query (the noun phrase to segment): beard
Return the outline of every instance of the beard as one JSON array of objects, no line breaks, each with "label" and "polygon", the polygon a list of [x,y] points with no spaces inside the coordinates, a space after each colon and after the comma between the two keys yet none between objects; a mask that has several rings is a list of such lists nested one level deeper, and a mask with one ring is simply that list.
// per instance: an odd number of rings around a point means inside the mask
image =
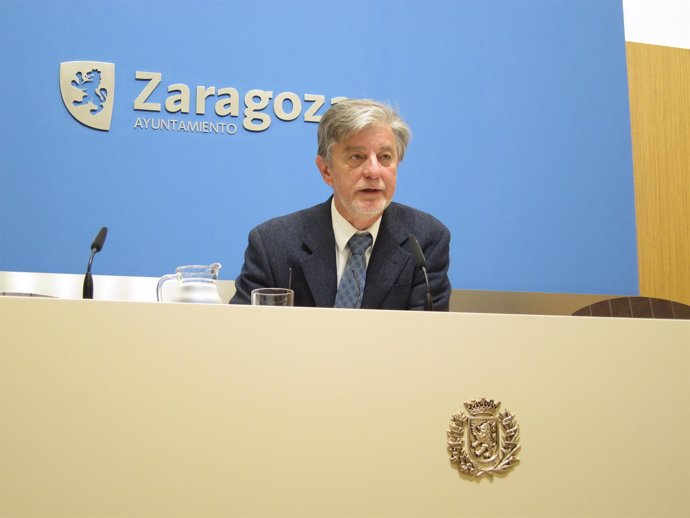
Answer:
[{"label": "beard", "polygon": [[385,209],[390,205],[391,201],[390,199],[384,199],[373,202],[363,202],[355,200],[348,206],[349,210],[354,214],[365,216],[374,216],[382,214]]}]

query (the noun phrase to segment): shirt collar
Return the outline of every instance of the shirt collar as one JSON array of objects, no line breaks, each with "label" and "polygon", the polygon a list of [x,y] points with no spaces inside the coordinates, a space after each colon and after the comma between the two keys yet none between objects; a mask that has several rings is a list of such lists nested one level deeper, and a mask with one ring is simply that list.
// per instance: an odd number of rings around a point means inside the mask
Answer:
[{"label": "shirt collar", "polygon": [[375,243],[381,221],[381,216],[367,229],[361,231],[353,226],[340,214],[335,206],[334,197],[331,202],[331,210],[333,229],[337,248],[341,253],[346,247],[348,242],[353,235],[359,232],[368,232],[373,236],[372,247]]}]

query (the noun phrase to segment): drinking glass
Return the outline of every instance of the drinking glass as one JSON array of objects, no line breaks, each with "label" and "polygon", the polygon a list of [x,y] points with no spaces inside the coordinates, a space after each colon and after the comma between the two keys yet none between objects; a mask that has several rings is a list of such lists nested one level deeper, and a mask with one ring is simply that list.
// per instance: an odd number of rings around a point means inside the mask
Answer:
[{"label": "drinking glass", "polygon": [[251,294],[251,305],[293,306],[294,302],[294,290],[283,288],[260,288],[252,290]]}]

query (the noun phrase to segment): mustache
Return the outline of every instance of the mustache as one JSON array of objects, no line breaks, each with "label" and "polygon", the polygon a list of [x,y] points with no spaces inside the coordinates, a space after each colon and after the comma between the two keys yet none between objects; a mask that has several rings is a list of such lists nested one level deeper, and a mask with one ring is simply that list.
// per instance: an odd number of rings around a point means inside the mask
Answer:
[{"label": "mustache", "polygon": [[385,190],[385,184],[377,182],[375,183],[364,183],[356,186],[357,191],[358,190]]}]

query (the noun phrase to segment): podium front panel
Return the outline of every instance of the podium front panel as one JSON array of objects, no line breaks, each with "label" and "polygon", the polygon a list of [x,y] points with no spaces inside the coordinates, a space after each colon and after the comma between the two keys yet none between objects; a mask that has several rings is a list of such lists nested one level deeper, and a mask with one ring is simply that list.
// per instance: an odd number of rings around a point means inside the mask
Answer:
[{"label": "podium front panel", "polygon": [[[283,517],[420,517],[689,516],[690,508],[690,322],[657,320],[168,304],[0,297],[0,516]],[[463,403],[482,398],[493,399],[513,415],[520,428],[518,462],[504,474],[477,478],[461,474],[450,462],[446,436],[453,413],[467,412]]]}]

